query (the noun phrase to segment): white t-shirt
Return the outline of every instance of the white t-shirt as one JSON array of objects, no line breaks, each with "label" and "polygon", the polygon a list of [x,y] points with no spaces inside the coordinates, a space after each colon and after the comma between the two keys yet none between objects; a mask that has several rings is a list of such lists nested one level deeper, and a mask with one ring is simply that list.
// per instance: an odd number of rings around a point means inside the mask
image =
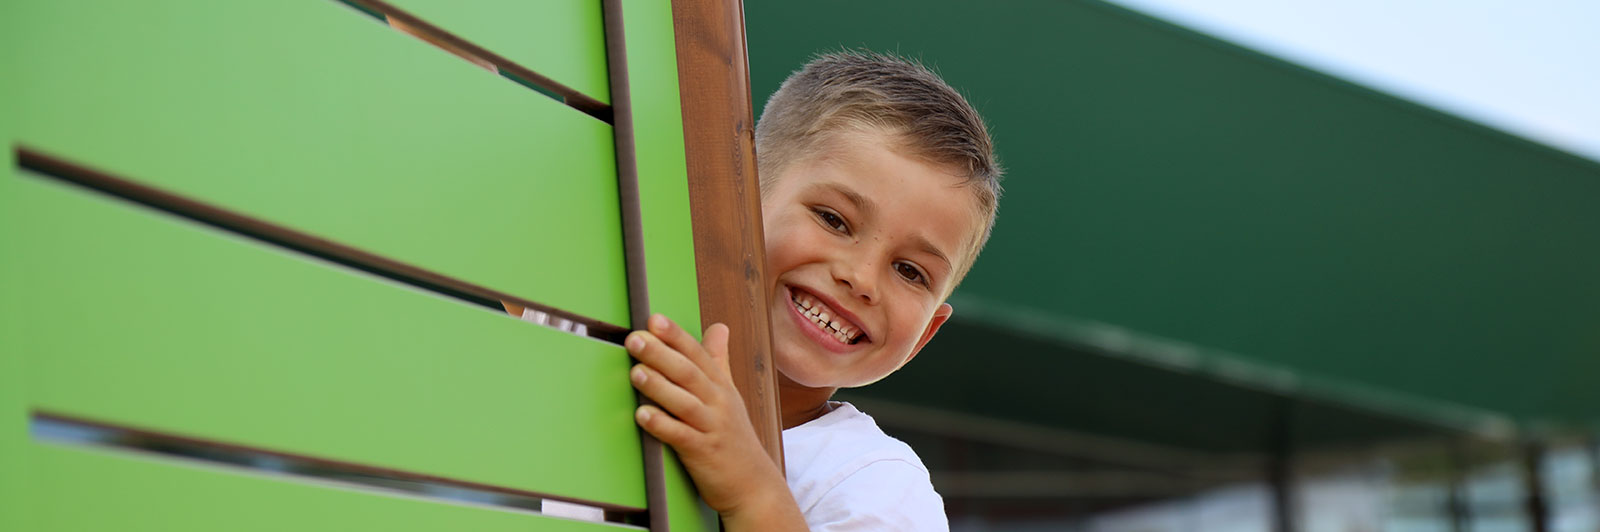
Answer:
[{"label": "white t-shirt", "polygon": [[816,419],[783,432],[787,482],[812,532],[881,531],[948,532],[948,522],[941,497],[933,489],[927,469],[908,445],[885,434],[870,417],[848,403],[833,402],[834,409]]}]

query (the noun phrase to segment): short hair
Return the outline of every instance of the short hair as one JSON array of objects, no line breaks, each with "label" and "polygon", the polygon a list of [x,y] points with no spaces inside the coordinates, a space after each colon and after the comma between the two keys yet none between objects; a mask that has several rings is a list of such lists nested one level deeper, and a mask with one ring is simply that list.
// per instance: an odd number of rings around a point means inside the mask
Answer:
[{"label": "short hair", "polygon": [[1000,182],[1003,171],[994,153],[992,139],[981,116],[958,91],[921,63],[892,55],[864,51],[848,50],[817,55],[799,70],[791,74],[768,100],[754,133],[762,194],[769,192],[778,174],[797,161],[823,154],[836,133],[854,131],[879,131],[894,135],[905,155],[919,158],[954,171],[974,193],[980,218],[979,231],[952,278],[951,289],[964,277],[991,235],[1002,190]]}]

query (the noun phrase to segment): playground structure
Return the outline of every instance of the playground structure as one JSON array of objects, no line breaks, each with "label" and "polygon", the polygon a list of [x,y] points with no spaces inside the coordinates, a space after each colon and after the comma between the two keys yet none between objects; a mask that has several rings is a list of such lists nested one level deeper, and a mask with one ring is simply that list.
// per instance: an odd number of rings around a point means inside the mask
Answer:
[{"label": "playground structure", "polygon": [[[721,2],[304,1],[235,3],[171,0],[154,2],[12,3],[2,9],[10,56],[4,66],[8,176],[0,182],[0,259],[4,356],[0,358],[0,530],[281,530],[286,529],[715,530],[717,525],[668,451],[636,429],[622,337],[654,311],[694,331],[713,320],[732,323],[741,355],[735,375],[772,456],[781,458],[764,331],[760,225],[728,223],[759,218],[747,106],[694,114],[694,100],[746,88],[739,6]],[[742,149],[749,166],[727,164]]]}]

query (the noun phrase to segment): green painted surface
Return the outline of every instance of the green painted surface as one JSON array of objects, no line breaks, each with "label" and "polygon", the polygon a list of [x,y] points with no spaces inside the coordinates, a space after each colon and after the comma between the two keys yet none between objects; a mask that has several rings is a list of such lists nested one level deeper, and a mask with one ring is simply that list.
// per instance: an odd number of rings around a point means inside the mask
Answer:
[{"label": "green painted surface", "polygon": [[310,260],[38,177],[9,175],[0,180],[0,207],[14,223],[0,229],[0,241],[7,242],[6,279],[6,298],[21,334],[6,338],[7,356],[26,356],[29,408],[214,440],[626,505],[644,506],[644,495],[626,353],[618,347],[514,320],[501,313],[407,289],[362,274]]},{"label": "green painted surface", "polygon": [[[1300,398],[1290,390],[1259,387],[1260,375],[1239,375],[1245,379],[1230,380],[1180,367],[1161,366],[1059,342],[1049,336],[1018,334],[1004,325],[966,320],[952,322],[916,361],[891,377],[863,389],[840,392],[839,397],[892,424],[871,406],[877,400],[948,412],[977,412],[1042,428],[1067,427],[1078,433],[1116,436],[1122,439],[1215,453],[1267,452],[1280,435],[1271,421],[1286,413],[1293,420],[1288,442],[1299,448],[1364,445],[1369,442],[1415,439],[1456,435],[1463,425],[1423,423],[1402,413],[1331,401],[1324,397]],[[998,353],[1038,353],[1050,356],[1002,356]],[[1015,405],[1009,412],[990,411],[997,405]],[[983,363],[983,371],[973,370],[973,363]],[[951,468],[974,466],[946,463]],[[944,460],[936,453],[927,460]]]},{"label": "green painted surface", "polygon": [[[27,440],[27,414],[25,403],[27,381],[24,377],[25,366],[22,356],[11,345],[24,331],[22,320],[25,308],[12,303],[10,297],[0,297],[0,530],[27,530],[23,525],[23,509],[31,506],[31,491],[25,486],[25,479],[30,478],[31,462],[26,459],[23,451]],[[19,250],[16,241],[0,238],[0,294],[16,294],[27,280],[17,275],[12,261],[4,258],[17,256]],[[9,138],[14,101],[10,96],[9,83],[0,83],[0,139]],[[24,221],[15,209],[0,209],[0,227],[18,227]],[[6,169],[15,166],[11,150],[2,150],[0,154],[0,161]],[[0,48],[11,50],[9,37],[0,34]],[[0,6],[0,15],[4,15],[7,9]]]},{"label": "green painted surface", "polygon": [[[605,528],[500,511],[363,493],[207,466],[27,442],[26,411],[33,409],[214,440],[633,506],[645,504],[626,354],[610,345],[579,339],[233,236],[38,176],[5,170],[0,181],[1,371],[0,529],[475,529],[585,530]],[[242,4],[165,0],[145,3],[7,4],[3,14],[6,51],[4,96],[3,138],[227,208],[513,294],[624,325],[628,322],[610,127],[332,2]],[[652,303],[698,334],[699,322],[669,4],[634,2],[627,7]],[[403,0],[396,5],[602,101],[608,101],[598,2],[533,5]],[[668,456],[668,485],[673,527],[685,531],[717,529],[680,465]]]},{"label": "green painted surface", "polygon": [[442,530],[572,532],[616,531],[617,527],[539,516],[520,511],[420,500],[409,497],[301,481],[229,468],[199,465],[125,453],[35,443],[27,451],[28,459],[36,463],[38,473],[30,484],[42,503],[33,508],[28,530],[41,532],[101,530],[138,531],[252,531],[315,530],[338,531],[363,530],[419,531]]},{"label": "green painted surface", "polygon": [[674,454],[668,452],[664,465],[667,490],[670,530],[691,532],[700,531],[715,532],[721,530],[720,516],[700,499],[699,499],[692,480]]},{"label": "green painted surface", "polygon": [[651,308],[653,312],[664,313],[698,337],[701,333],[696,272],[683,136],[683,123],[678,87],[675,45],[670,2],[628,0],[623,2],[631,93],[634,110],[635,134]]},{"label": "green painted surface", "polygon": [[153,2],[33,2],[11,7],[5,30],[31,52],[12,56],[5,76],[21,105],[14,140],[76,161],[468,281],[617,324],[628,322],[610,126],[371,20],[338,2],[223,2],[162,0]]},{"label": "green painted surface", "polygon": [[[1174,358],[1185,366],[1206,367],[1239,361],[1324,385],[1286,388],[1304,397],[1338,400],[1384,393],[1395,412],[1418,412],[1417,404],[1452,404],[1506,414],[1523,421],[1600,421],[1600,326],[1600,208],[1600,165],[1098,2],[1021,1],[980,4],[946,0],[937,2],[747,3],[753,90],[761,102],[789,72],[818,50],[859,45],[925,59],[967,94],[990,122],[1009,175],[996,234],[957,296],[967,301],[1038,319],[1012,323],[1007,332],[1024,337],[1093,329],[1074,343],[1116,351],[1145,337],[1182,347]],[[899,376],[908,391],[963,384],[912,380],[929,357],[960,357],[968,375],[991,369],[991,357],[1016,357],[1036,368],[1075,354],[1069,349],[981,354],[953,347],[985,344],[977,338],[951,344],[939,338]],[[1129,434],[1205,410],[1145,411],[1117,402],[1103,406]],[[1053,416],[1005,395],[976,398],[965,410],[1034,421]],[[1249,386],[1270,389],[1273,379],[1244,379]],[[1164,380],[1127,380],[1130,390]],[[1194,378],[1223,380],[1222,373],[1202,373]]]},{"label": "green painted surface", "polygon": [[610,102],[602,8],[599,0],[542,0],[537,2],[492,0],[394,0],[393,5],[522,66],[546,76],[601,102]]},{"label": "green painted surface", "polygon": [[[670,1],[622,0],[633,115],[647,265],[647,278],[651,311],[665,314],[696,336],[702,334],[684,151],[683,131]],[[692,482],[672,453],[667,451],[664,463],[670,525],[675,532],[720,531],[718,516],[698,499]]]}]

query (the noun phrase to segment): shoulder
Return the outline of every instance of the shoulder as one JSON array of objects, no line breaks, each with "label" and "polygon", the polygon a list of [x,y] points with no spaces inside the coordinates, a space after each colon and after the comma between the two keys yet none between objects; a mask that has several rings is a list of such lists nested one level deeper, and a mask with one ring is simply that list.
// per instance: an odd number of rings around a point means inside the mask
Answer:
[{"label": "shoulder", "polygon": [[933,489],[927,469],[909,446],[883,433],[872,419],[846,403],[819,419],[784,432],[785,454],[789,485],[812,530],[844,531],[851,530],[948,530],[942,500]]},{"label": "shoulder", "polygon": [[869,464],[842,480],[820,496],[810,508],[803,508],[806,521],[811,530],[832,532],[868,531],[945,532],[949,528],[941,499],[931,486],[926,471],[903,461],[880,461]]},{"label": "shoulder", "polygon": [[830,485],[871,464],[882,462],[899,462],[927,477],[927,470],[915,453],[908,445],[884,433],[871,417],[847,403],[836,403],[834,410],[808,423],[783,431],[783,440],[787,473],[790,478],[803,478]]}]

